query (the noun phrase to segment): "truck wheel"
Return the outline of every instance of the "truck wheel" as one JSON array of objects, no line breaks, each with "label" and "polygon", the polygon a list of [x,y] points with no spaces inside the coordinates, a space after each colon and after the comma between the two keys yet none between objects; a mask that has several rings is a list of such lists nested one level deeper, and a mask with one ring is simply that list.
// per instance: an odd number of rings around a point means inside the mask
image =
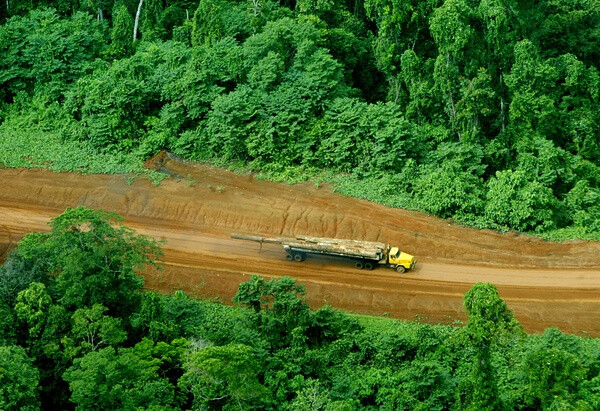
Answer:
[{"label": "truck wheel", "polygon": [[303,261],[304,260],[304,256],[301,254],[295,254],[293,257],[294,261],[299,262]]},{"label": "truck wheel", "polygon": [[355,267],[358,269],[363,269],[364,267],[364,266],[362,261],[358,261],[355,263]]},{"label": "truck wheel", "polygon": [[286,260],[290,261],[294,260],[294,256],[291,254],[286,254]]},{"label": "truck wheel", "polygon": [[367,262],[367,264],[366,262],[364,266],[365,268],[365,269],[369,270],[373,270],[374,266],[373,263]]},{"label": "truck wheel", "polygon": [[401,274],[405,273],[406,272],[406,268],[404,266],[400,265],[399,265],[397,266],[396,267],[396,271]]}]

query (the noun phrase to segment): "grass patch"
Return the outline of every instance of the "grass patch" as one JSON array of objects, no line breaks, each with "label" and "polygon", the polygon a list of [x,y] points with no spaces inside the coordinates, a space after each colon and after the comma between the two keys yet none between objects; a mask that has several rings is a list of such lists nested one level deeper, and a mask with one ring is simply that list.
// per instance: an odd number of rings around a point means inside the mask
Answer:
[{"label": "grass patch", "polygon": [[131,154],[115,153],[100,153],[88,144],[72,141],[65,141],[56,133],[35,129],[26,129],[5,123],[0,126],[0,166],[7,168],[41,168],[59,172],[74,172],[86,174],[130,174],[149,178],[156,184],[165,178],[164,174],[144,168],[143,158]]},{"label": "grass patch", "polygon": [[538,236],[546,240],[551,241],[558,242],[578,240],[591,241],[600,241],[600,233],[596,232],[590,232],[584,227],[578,226],[569,227],[553,230],[545,233],[535,234]]},{"label": "grass patch", "polygon": [[436,324],[424,323],[418,320],[400,320],[386,317],[372,316],[353,313],[342,311],[347,315],[357,321],[364,328],[365,332],[381,335],[392,334],[401,334],[405,335],[416,336],[425,329],[433,330],[436,334],[448,336],[452,335],[466,324],[456,320],[453,324]]},{"label": "grass patch", "polygon": [[400,321],[395,319],[383,317],[378,317],[359,314],[345,312],[348,316],[355,319],[362,326],[367,330],[374,332],[379,332],[383,333],[392,331],[400,327]]}]

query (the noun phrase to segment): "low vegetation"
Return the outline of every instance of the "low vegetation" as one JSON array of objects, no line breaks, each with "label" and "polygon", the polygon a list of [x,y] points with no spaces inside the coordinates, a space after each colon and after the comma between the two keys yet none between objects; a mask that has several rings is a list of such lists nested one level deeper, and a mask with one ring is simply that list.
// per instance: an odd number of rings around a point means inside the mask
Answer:
[{"label": "low vegetation", "polygon": [[556,409],[596,410],[600,408],[600,340],[563,334],[555,328],[538,335],[526,335],[493,285],[479,283],[464,295],[468,321],[461,326],[432,325],[352,316],[326,306],[313,312],[304,301],[304,287],[289,277],[269,281],[255,275],[240,285],[233,306],[193,299],[180,292],[168,296],[143,291],[143,278],[136,272],[162,256],[159,244],[124,227],[117,215],[78,207],[52,220],[50,234],[29,233],[0,268],[0,408],[9,410],[102,409],[118,410],[147,409],[337,410]]}]

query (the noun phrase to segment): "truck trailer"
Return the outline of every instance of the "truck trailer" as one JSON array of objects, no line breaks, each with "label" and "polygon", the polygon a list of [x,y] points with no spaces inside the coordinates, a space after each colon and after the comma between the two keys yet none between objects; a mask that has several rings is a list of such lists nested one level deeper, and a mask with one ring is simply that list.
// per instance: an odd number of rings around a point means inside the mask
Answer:
[{"label": "truck trailer", "polygon": [[240,234],[232,233],[231,238],[260,242],[262,247],[262,243],[268,243],[281,244],[286,252],[286,260],[300,262],[305,260],[307,254],[316,254],[337,256],[353,260],[356,268],[371,270],[378,266],[385,266],[395,269],[398,273],[403,273],[414,268],[416,264],[415,257],[407,253],[400,251],[398,247],[393,247],[388,244],[377,242],[362,241],[346,239],[325,238],[304,236],[290,237],[271,237]]}]

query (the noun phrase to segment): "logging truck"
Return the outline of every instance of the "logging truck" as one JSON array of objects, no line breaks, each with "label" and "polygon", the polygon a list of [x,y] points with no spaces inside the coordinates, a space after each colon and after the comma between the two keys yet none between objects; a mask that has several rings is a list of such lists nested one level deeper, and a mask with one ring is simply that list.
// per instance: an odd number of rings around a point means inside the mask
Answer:
[{"label": "logging truck", "polygon": [[335,256],[351,259],[356,268],[371,270],[380,265],[395,269],[399,273],[403,273],[414,268],[416,263],[415,257],[387,244],[376,242],[302,236],[292,237],[268,237],[233,233],[231,238],[260,242],[262,250],[262,243],[281,244],[286,253],[287,261],[303,262],[308,254],[315,254]]}]

